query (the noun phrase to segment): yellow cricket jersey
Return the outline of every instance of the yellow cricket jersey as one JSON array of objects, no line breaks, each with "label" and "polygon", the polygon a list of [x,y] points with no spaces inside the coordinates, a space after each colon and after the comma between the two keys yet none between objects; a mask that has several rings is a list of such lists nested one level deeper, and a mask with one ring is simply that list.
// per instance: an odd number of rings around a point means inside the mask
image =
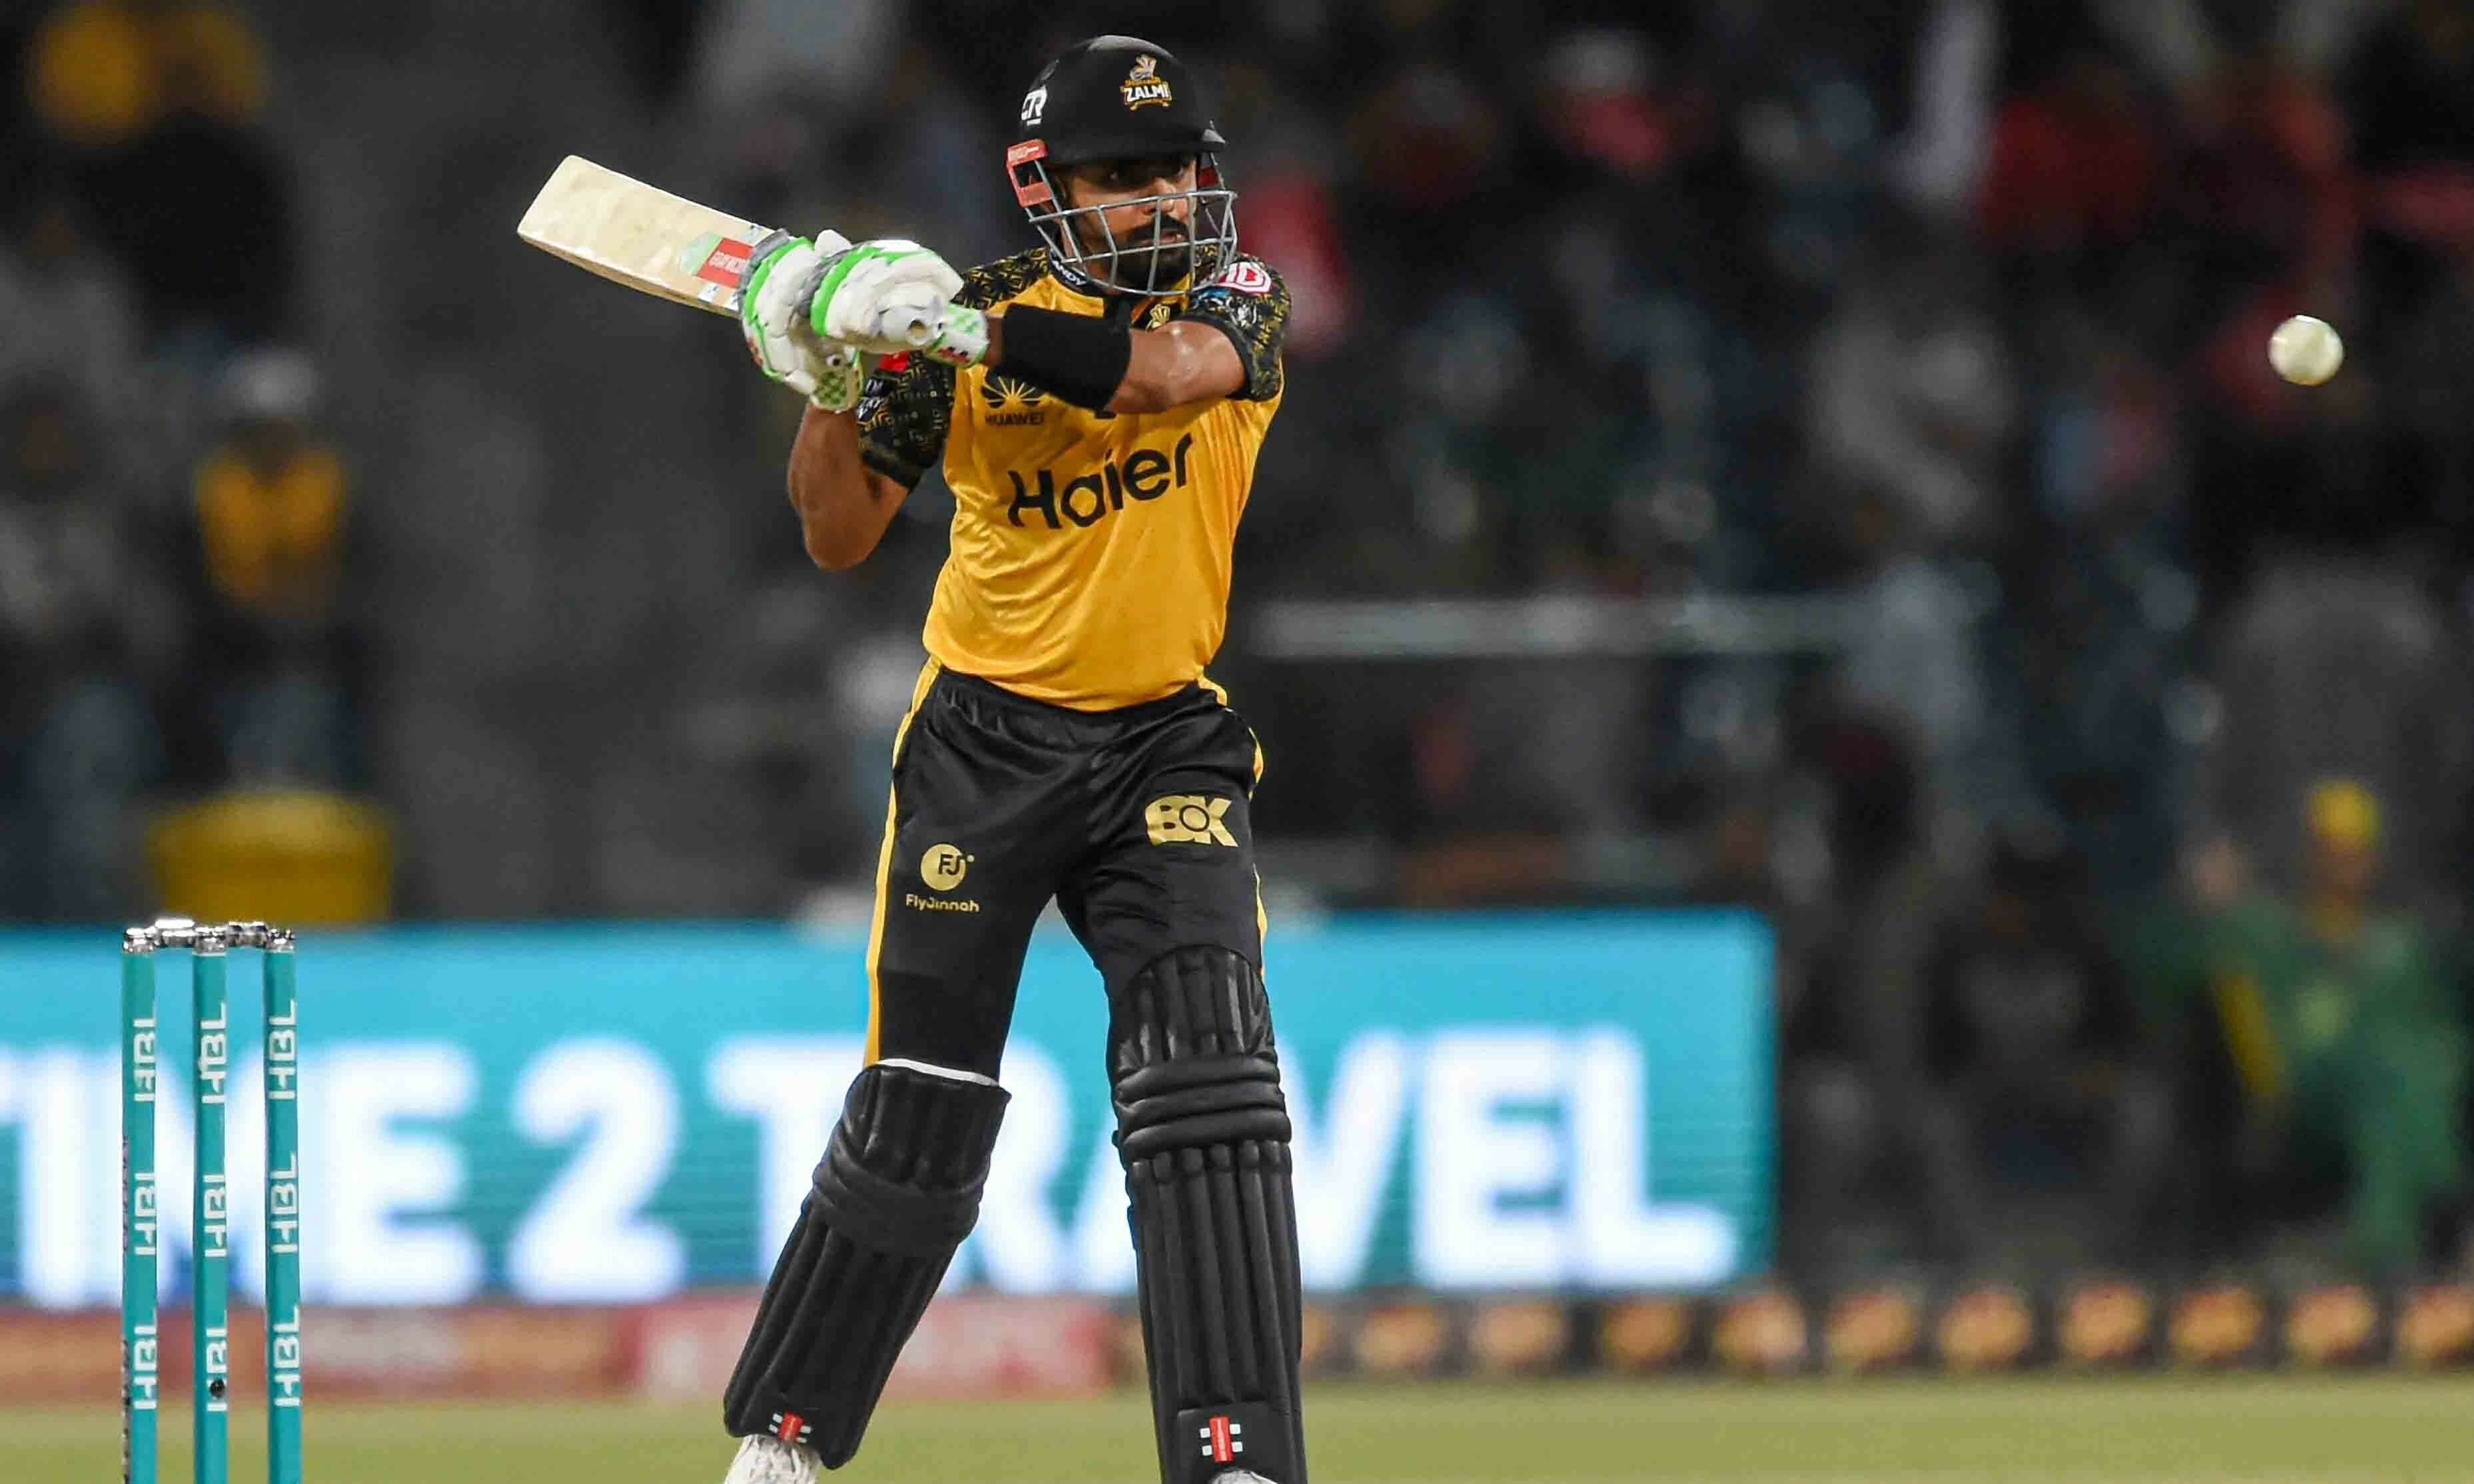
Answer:
[{"label": "yellow cricket jersey", "polygon": [[[1131,307],[1133,328],[1153,328],[1174,319],[1201,320],[1227,332],[1245,366],[1246,382],[1233,397],[1151,414],[1114,414],[1079,408],[1000,370],[956,369],[918,356],[887,361],[870,380],[858,409],[863,456],[871,468],[909,486],[938,461],[956,499],[949,555],[939,576],[923,635],[929,654],[946,668],[981,676],[1029,697],[1079,709],[1103,710],[1161,697],[1200,679],[1225,636],[1234,537],[1247,501],[1257,453],[1284,391],[1280,352],[1289,304],[1283,283],[1261,260],[1245,256],[1191,293]],[[958,302],[985,308],[1014,304],[1098,315],[1110,305],[1058,279],[1041,248],[969,271]]]}]

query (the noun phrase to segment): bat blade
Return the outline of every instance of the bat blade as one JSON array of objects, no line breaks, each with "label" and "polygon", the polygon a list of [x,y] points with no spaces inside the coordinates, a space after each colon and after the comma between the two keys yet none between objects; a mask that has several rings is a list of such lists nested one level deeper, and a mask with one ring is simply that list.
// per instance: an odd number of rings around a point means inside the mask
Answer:
[{"label": "bat blade", "polygon": [[769,232],[767,228],[685,199],[571,155],[556,168],[518,225],[518,234],[526,242],[597,275],[647,294],[715,313],[736,315],[751,247]]}]

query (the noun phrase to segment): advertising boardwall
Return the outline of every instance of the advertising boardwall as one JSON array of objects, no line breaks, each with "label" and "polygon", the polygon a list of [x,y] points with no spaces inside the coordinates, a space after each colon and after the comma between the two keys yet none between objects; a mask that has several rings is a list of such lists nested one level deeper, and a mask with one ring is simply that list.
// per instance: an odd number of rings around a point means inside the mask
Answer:
[{"label": "advertising boardwall", "polygon": [[[310,1302],[376,1307],[470,1302],[630,1303],[761,1280],[791,1221],[862,1051],[866,1011],[862,936],[820,937],[771,925],[567,926],[306,934],[300,944],[305,1291]],[[1770,943],[1758,918],[1716,912],[1346,918],[1273,931],[1267,963],[1297,1139],[1300,1244],[1310,1288],[1589,1292],[1711,1288],[1766,1266],[1772,1218]],[[0,934],[0,1298],[53,1309],[113,1304],[118,1283],[117,945],[110,933]],[[1013,1096],[978,1227],[948,1284],[1001,1294],[1126,1294],[1133,1282],[1121,1178],[1108,1140],[1103,993],[1078,944],[1060,931],[1033,941],[1003,1076]],[[188,1247],[187,960],[166,952],[158,968],[164,1095],[158,1103],[166,1293],[179,1292]],[[257,1066],[235,1057],[230,1120],[235,1280],[249,1299],[260,1266]],[[256,1040],[254,956],[232,956],[233,1045]]]}]

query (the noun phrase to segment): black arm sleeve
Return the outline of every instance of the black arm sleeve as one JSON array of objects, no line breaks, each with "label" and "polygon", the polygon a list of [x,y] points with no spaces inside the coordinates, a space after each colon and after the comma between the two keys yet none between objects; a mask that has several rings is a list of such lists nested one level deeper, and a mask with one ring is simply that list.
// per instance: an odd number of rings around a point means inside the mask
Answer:
[{"label": "black arm sleeve", "polygon": [[915,486],[928,469],[941,460],[952,417],[955,369],[925,356],[908,353],[886,358],[865,383],[856,413],[859,424],[862,459],[868,468],[910,488]]},{"label": "black arm sleeve", "polygon": [[1120,316],[1088,316],[1029,306],[1014,306],[1004,315],[1002,367],[1007,373],[1077,405],[1104,411],[1123,382],[1131,355],[1131,336]]}]

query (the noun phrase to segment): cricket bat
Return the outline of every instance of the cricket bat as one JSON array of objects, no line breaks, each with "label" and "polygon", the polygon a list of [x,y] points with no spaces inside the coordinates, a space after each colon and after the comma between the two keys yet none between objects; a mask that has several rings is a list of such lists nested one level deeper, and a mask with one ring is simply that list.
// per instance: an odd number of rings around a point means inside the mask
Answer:
[{"label": "cricket bat", "polygon": [[[578,157],[569,155],[553,172],[517,226],[522,240],[586,270],[638,291],[678,304],[736,317],[753,248],[773,230],[677,196]],[[939,325],[916,319],[906,328],[912,345],[924,347],[935,341]]]}]

